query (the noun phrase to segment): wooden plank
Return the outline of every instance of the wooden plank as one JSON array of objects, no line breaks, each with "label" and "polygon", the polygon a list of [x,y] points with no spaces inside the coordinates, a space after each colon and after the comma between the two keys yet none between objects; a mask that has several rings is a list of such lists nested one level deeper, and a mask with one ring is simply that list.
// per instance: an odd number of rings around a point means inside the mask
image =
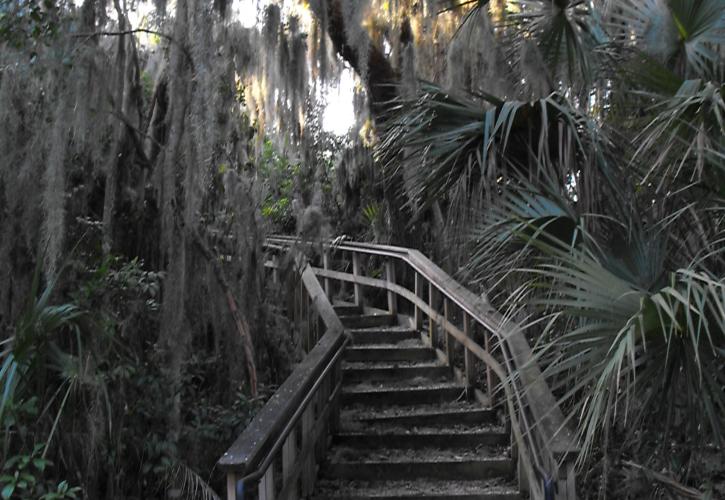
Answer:
[{"label": "wooden plank", "polygon": [[226,477],[227,489],[227,500],[244,500],[242,499],[237,499],[236,489],[237,483],[237,479],[235,473],[228,473]]},{"label": "wooden plank", "polygon": [[[452,343],[448,331],[444,327],[443,331],[445,339],[445,350],[447,362],[448,366],[453,366],[453,360]],[[444,319],[445,323],[449,323],[449,299],[445,296],[443,300],[444,312]]]},{"label": "wooden plank", "polygon": [[[475,367],[473,355],[469,349],[465,348],[464,351],[464,364],[466,383],[470,388],[474,385],[475,377]],[[463,333],[468,339],[472,339],[472,332],[470,316],[466,313],[463,314]]]},{"label": "wooden plank", "polygon": [[300,457],[301,463],[301,491],[303,498],[313,493],[315,476],[314,447],[316,440],[313,435],[314,419],[314,405],[310,404],[303,414],[302,419],[302,441]]},{"label": "wooden plank", "polygon": [[259,500],[275,500],[274,475],[274,464],[272,463],[268,468],[264,475],[259,484]]},{"label": "wooden plank", "polygon": [[282,468],[283,486],[296,482],[293,476],[294,469],[297,453],[297,431],[295,430],[286,439],[282,449]]},{"label": "wooden plank", "polygon": [[[358,276],[360,275],[360,255],[356,252],[352,252],[353,271],[353,275]],[[361,306],[363,305],[362,300],[362,291],[361,287],[358,283],[354,283],[354,301],[356,305]]]},{"label": "wooden plank", "polygon": [[268,451],[319,375],[332,358],[344,340],[342,329],[329,329],[316,345],[258,413],[244,431],[219,461],[218,465],[225,471],[236,472],[238,476],[252,470],[261,463]]},{"label": "wooden plank", "polygon": [[[415,302],[414,311],[414,328],[419,331],[422,327],[422,312],[419,306]],[[422,296],[422,291],[423,285],[422,280],[423,280],[419,273],[415,272],[415,285],[414,283],[416,297],[419,298]]]},{"label": "wooden plank", "polygon": [[[329,248],[325,248],[323,252],[323,269],[330,269],[330,252]],[[325,278],[324,283],[324,290],[326,295],[330,300],[331,296],[331,283],[329,278]]]},{"label": "wooden plank", "polygon": [[[385,263],[386,275],[386,279],[388,282],[393,284],[396,283],[395,272],[395,267],[394,263],[391,259],[387,259]],[[397,314],[398,309],[397,304],[397,297],[394,292],[388,290],[387,294],[388,310],[389,314]]]},{"label": "wooden plank", "polygon": [[[434,341],[434,321],[429,317],[428,326],[428,337],[430,346],[433,347],[435,346]],[[430,310],[434,310],[433,299],[434,301],[434,289],[432,283],[428,282],[428,305]]]},{"label": "wooden plank", "polygon": [[[486,374],[486,378],[487,396],[489,401],[492,405],[495,403],[493,399],[494,397],[494,393],[492,383],[492,374],[490,366],[486,365],[485,368]],[[487,352],[491,354],[490,343],[490,334],[488,331],[484,331],[484,348]]]}]

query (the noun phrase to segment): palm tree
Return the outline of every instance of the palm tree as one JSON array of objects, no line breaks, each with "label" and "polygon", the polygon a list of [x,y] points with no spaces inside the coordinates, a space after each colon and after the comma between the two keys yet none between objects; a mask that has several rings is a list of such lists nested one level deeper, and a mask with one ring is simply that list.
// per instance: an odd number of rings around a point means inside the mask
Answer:
[{"label": "palm tree", "polygon": [[[434,203],[442,205],[457,234],[465,234],[460,246],[467,280],[487,289],[493,302],[526,327],[536,342],[537,355],[571,422],[577,425],[582,470],[593,468],[593,457],[613,453],[629,456],[701,486],[689,472],[710,446],[722,447],[725,427],[725,154],[725,2],[721,0],[510,0],[496,13],[497,35],[511,62],[518,100],[488,95],[455,96],[427,83],[415,99],[397,99],[385,121],[377,154],[390,174],[404,172],[408,204],[420,214]],[[488,2],[475,2],[479,11],[489,8]],[[474,230],[460,231],[473,222]]]}]

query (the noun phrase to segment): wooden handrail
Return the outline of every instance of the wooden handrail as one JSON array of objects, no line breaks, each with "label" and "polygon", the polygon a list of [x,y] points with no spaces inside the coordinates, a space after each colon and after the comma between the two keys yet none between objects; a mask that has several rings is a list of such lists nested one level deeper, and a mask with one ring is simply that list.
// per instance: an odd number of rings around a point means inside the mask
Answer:
[{"label": "wooden handrail", "polygon": [[[498,363],[487,351],[449,321],[446,314],[442,315],[433,309],[431,304],[419,298],[419,294],[393,282],[389,279],[382,280],[359,275],[359,270],[352,274],[326,269],[313,268],[318,276],[328,279],[351,282],[358,286],[367,286],[386,290],[407,300],[441,326],[473,355],[480,359],[495,371],[506,391],[510,412],[515,408],[519,410],[521,432],[517,437],[520,446],[524,445],[522,437],[527,437],[531,444],[532,434],[538,435],[543,445],[557,464],[538,456],[544,451],[535,449],[533,442],[529,447],[534,460],[539,473],[542,461],[548,467],[564,465],[564,478],[559,480],[560,489],[566,489],[559,498],[575,498],[575,489],[571,459],[578,450],[572,433],[536,361],[523,331],[519,328],[506,322],[501,314],[488,303],[461,285],[431,261],[418,251],[400,247],[343,241],[332,245],[324,245],[326,249],[388,258],[400,260],[421,276],[447,300],[454,304],[498,339],[503,349],[505,367]],[[267,239],[270,243],[279,246],[290,245],[297,241],[294,237],[277,236]],[[528,409],[535,423],[529,423],[525,414]],[[510,391],[509,382],[519,386],[517,391]],[[547,471],[551,475],[557,471]]]},{"label": "wooden handrail", "polygon": [[[227,496],[229,500],[241,499],[240,491],[245,489],[244,481],[255,482],[273,468],[271,464],[283,445],[288,449],[296,446],[290,434],[301,417],[304,421],[303,416],[325,377],[329,375],[331,365],[339,364],[341,352],[347,340],[342,325],[311,267],[304,263],[299,280],[307,292],[310,303],[325,325],[326,331],[315,345],[259,412],[218,462],[219,467],[227,474]],[[260,484],[260,491],[260,498],[275,498],[261,490],[265,488],[274,490],[274,484]],[[314,453],[314,441],[303,446],[298,455]],[[296,477],[304,467],[302,463],[287,465],[295,470],[290,473]],[[339,384],[330,390],[332,400],[339,394]],[[290,496],[291,485],[279,497]],[[328,418],[327,414],[318,417],[318,421]],[[303,259],[297,259],[298,266]]]}]

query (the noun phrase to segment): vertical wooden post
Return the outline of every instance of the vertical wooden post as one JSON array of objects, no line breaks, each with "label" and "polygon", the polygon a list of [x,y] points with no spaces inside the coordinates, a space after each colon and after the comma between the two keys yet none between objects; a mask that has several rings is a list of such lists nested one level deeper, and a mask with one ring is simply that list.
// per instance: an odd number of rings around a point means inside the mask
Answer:
[{"label": "vertical wooden post", "polygon": [[428,285],[428,305],[431,312],[428,317],[428,334],[430,346],[434,348],[434,323],[432,315],[434,308],[433,304],[434,296],[434,289],[433,285],[429,280]]},{"label": "vertical wooden post", "polygon": [[314,443],[311,442],[313,433],[314,423],[314,406],[311,402],[302,414],[302,438],[301,449],[306,451],[307,455],[300,458],[303,462],[301,473],[302,497],[306,497],[312,494],[314,488],[315,472],[315,456]]},{"label": "vertical wooden post", "polygon": [[245,500],[243,499],[237,498],[237,484],[236,474],[232,472],[227,474],[227,500]]},{"label": "vertical wooden post", "polygon": [[296,445],[297,437],[296,435],[297,429],[293,429],[293,430],[286,439],[283,445],[282,452],[282,465],[283,489],[287,488],[288,491],[293,491],[295,497],[297,494],[296,486],[289,490],[288,485],[295,479],[292,474],[294,469],[297,452]]},{"label": "vertical wooden post", "polygon": [[273,283],[278,284],[279,282],[279,258],[276,254],[272,258],[273,267],[272,270],[272,275]]},{"label": "vertical wooden post", "polygon": [[574,466],[574,461],[568,456],[560,466],[559,471],[559,477],[557,486],[558,490],[557,499],[566,500],[576,500],[576,484]]},{"label": "vertical wooden post", "polygon": [[[329,248],[325,248],[323,254],[323,268],[328,271],[330,267],[330,252]],[[326,296],[331,300],[331,283],[330,279],[326,277],[324,280],[324,288]]]},{"label": "vertical wooden post", "polygon": [[[414,323],[416,330],[420,330],[422,327],[422,312],[418,306],[419,305],[415,305],[414,310]],[[415,293],[416,297],[422,297],[422,278],[417,271],[415,273]]]},{"label": "vertical wooden post", "polygon": [[[393,260],[388,259],[385,263],[386,275],[386,279],[389,283],[394,284],[396,283],[395,276],[395,268]],[[388,308],[388,312],[393,315],[397,314],[397,296],[393,291],[388,291],[387,294]]]},{"label": "vertical wooden post", "polygon": [[[474,368],[475,370],[474,360],[473,356],[469,349],[464,347],[464,359],[466,383],[469,387],[473,385],[474,377]],[[472,338],[471,324],[469,315],[464,311],[463,316],[464,335],[469,338]]]},{"label": "vertical wooden post", "polygon": [[[450,367],[453,366],[452,345],[450,338],[450,335],[444,323],[444,330],[443,328],[445,343],[445,349],[447,358],[447,362]],[[449,302],[448,298],[444,296],[443,302],[445,323],[450,322],[449,311]]]},{"label": "vertical wooden post", "polygon": [[[494,401],[493,400],[492,375],[491,367],[486,363],[486,377],[487,393],[489,404],[493,406]],[[485,351],[492,355],[490,348],[490,335],[487,329],[484,333]]]},{"label": "vertical wooden post", "polygon": [[[360,258],[358,253],[353,252],[352,256],[353,264],[353,275],[356,277],[360,275]],[[362,286],[355,282],[354,287],[354,292],[355,304],[362,307]]]},{"label": "vertical wooden post", "polygon": [[259,500],[275,500],[274,470],[274,463],[271,463],[260,482],[259,487]]}]

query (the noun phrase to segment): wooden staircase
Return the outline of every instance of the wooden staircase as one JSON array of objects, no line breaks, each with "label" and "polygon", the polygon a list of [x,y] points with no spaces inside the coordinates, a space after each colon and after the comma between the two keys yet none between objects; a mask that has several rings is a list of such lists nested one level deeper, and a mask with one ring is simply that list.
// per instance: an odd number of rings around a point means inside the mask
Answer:
[{"label": "wooden staircase", "polygon": [[[523,331],[417,251],[400,247],[343,241],[311,245],[291,237],[279,236],[267,238],[267,263],[273,282],[281,285],[288,318],[306,355],[217,462],[226,475],[227,500],[424,499],[491,499],[576,500],[575,440],[539,367]],[[333,304],[333,297],[354,297],[354,303]]]},{"label": "wooden staircase", "polygon": [[415,329],[398,324],[397,317],[390,314],[363,314],[362,307],[346,304],[333,307],[353,339],[343,352],[340,425],[332,437],[332,444],[320,466],[318,479],[312,498],[316,500],[348,499],[352,500],[377,499],[504,500],[521,498],[514,477],[514,463],[511,457],[509,432],[497,420],[496,412],[473,400],[472,392],[454,378],[451,368],[438,358],[436,350],[424,342],[425,337]]}]

